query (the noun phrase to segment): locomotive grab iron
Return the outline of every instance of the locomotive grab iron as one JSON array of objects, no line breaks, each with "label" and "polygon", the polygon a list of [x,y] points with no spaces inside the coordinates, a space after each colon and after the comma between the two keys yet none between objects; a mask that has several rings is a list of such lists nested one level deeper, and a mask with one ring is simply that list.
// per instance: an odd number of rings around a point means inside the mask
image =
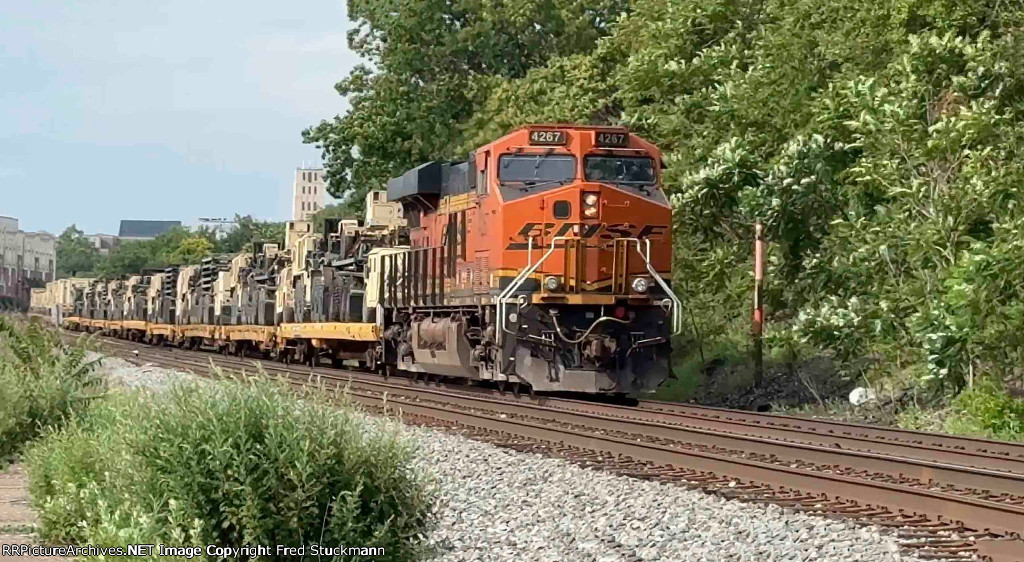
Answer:
[{"label": "locomotive grab iron", "polygon": [[[662,162],[659,149],[623,128],[564,125],[527,126],[472,152],[465,163],[430,162],[389,181],[386,190],[368,193],[365,220],[328,220],[321,235],[305,222],[289,222],[284,248],[269,243],[249,254],[204,259],[203,263],[109,281],[60,280],[47,290],[68,325],[112,332],[157,343],[205,344],[239,352],[249,348],[287,361],[355,360],[369,368],[526,385],[535,391],[572,391],[590,393],[642,393],[652,391],[669,376],[670,337],[681,330],[682,306],[666,280],[671,274],[671,207],[660,185]],[[59,295],[75,294],[74,303],[60,303]]]}]

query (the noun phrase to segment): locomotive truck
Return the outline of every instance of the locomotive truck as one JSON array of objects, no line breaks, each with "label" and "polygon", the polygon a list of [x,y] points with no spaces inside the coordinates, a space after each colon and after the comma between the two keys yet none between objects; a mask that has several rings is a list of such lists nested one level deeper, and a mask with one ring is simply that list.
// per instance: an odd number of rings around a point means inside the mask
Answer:
[{"label": "locomotive truck", "polygon": [[319,234],[309,222],[289,222],[284,246],[265,245],[241,256],[217,256],[202,263],[120,280],[95,281],[78,291],[65,325],[124,334],[124,320],[142,321],[149,342],[214,347],[239,353],[254,351],[282,360],[306,363],[355,361],[374,371],[496,382],[541,392],[650,393],[669,376],[670,337],[681,330],[682,305],[671,289],[671,207],[661,187],[662,157],[656,146],[620,127],[532,124],[471,152],[465,162],[428,162],[388,181],[386,189],[368,193],[364,220],[328,220]]}]

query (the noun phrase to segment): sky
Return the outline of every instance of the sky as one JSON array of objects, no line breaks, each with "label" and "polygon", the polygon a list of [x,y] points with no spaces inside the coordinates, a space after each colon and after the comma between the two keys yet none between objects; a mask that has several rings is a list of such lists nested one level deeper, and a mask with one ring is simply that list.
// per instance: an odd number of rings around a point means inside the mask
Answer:
[{"label": "sky", "polygon": [[132,0],[34,0],[0,2],[0,215],[18,217],[21,230],[60,232],[73,223],[87,233],[117,234],[120,219],[178,220],[193,225],[199,217],[233,217],[235,213],[276,220],[290,219],[291,187],[295,167],[320,161],[319,150],[301,142],[301,130],[345,111],[348,106],[332,87],[360,60],[346,46],[345,0],[307,0],[298,3],[267,0],[163,0],[159,2]]}]

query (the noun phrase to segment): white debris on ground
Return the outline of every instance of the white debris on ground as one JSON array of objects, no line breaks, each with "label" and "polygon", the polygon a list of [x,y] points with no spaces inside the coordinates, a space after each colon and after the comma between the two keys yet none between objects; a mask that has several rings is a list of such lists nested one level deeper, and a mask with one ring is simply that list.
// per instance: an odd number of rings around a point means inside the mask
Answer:
[{"label": "white debris on ground", "polygon": [[[649,560],[698,562],[755,561],[909,562],[917,559],[900,553],[895,537],[872,527],[864,527],[791,512],[777,506],[739,503],[669,484],[633,479],[579,467],[566,461],[500,448],[437,429],[408,426],[404,432],[418,443],[420,469],[432,476],[438,492],[437,524],[428,539],[436,552],[434,562],[481,561],[522,561],[632,562]],[[136,366],[118,357],[105,357],[99,370],[114,384],[159,390],[179,379],[196,375],[150,366]]]}]

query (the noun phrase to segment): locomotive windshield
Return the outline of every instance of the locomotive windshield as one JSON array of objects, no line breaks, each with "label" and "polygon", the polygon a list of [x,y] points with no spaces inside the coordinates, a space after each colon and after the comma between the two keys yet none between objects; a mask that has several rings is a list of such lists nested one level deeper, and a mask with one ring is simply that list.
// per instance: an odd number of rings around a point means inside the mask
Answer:
[{"label": "locomotive windshield", "polygon": [[500,157],[498,174],[500,182],[522,184],[528,187],[540,184],[550,185],[565,183],[574,179],[575,175],[576,162],[574,157],[561,154],[505,154]]},{"label": "locomotive windshield", "polygon": [[656,181],[653,159],[647,157],[600,156],[587,156],[584,165],[585,179],[589,181],[596,181],[610,183],[638,185],[653,185]]}]

